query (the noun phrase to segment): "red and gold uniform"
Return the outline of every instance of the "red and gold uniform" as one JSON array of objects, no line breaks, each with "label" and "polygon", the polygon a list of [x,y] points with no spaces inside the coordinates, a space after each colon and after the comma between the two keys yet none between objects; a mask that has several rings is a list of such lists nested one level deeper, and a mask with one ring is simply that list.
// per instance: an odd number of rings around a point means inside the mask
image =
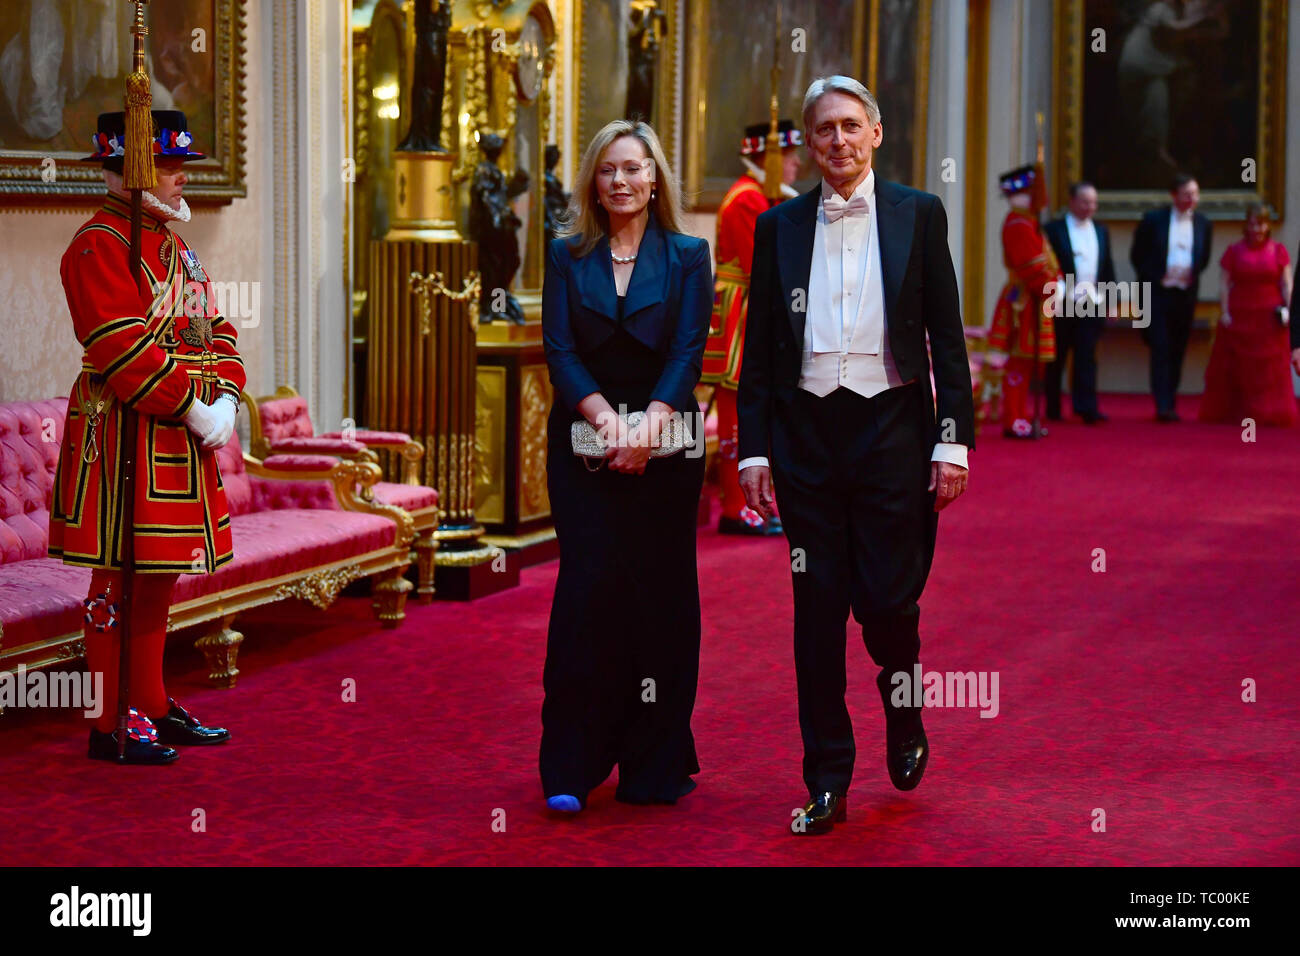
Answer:
[{"label": "red and gold uniform", "polygon": [[1053,294],[1043,291],[1061,278],[1059,265],[1050,244],[1041,233],[1036,215],[1028,210],[1011,208],[1001,229],[1004,259],[1009,275],[996,304],[987,341],[988,348],[1008,354],[1003,390],[1004,428],[1017,434],[1027,433],[1032,413],[1028,407],[1029,382],[1035,371],[1035,328],[1038,336],[1037,359],[1043,366],[1056,358],[1053,320],[1046,307]]},{"label": "red and gold uniform", "polygon": [[72,388],[50,519],[50,554],[71,564],[100,568],[121,568],[122,513],[111,505],[119,481],[121,420],[124,401],[140,411],[135,492],[135,563],[139,572],[172,573],[210,572],[233,559],[229,514],[214,451],[205,451],[182,420],[196,398],[211,405],[223,390],[238,399],[246,380],[233,323],[214,313],[213,293],[201,265],[183,240],[155,218],[145,214],[141,254],[144,274],[155,293],[147,298],[134,283],[128,270],[129,204],[110,194],[103,208],[79,230],[62,260],[61,275],[76,335],[85,349],[81,371]]},{"label": "red and gold uniform", "polygon": [[[130,609],[130,702],[146,719],[163,720],[174,706],[163,685],[162,666],[168,611],[177,574],[211,572],[233,559],[230,519],[215,450],[204,449],[182,420],[197,399],[212,406],[224,391],[237,401],[246,381],[234,324],[215,312],[213,290],[198,258],[182,239],[149,213],[144,214],[140,259],[151,294],[144,293],[129,271],[130,206],[110,193],[103,208],[79,229],[62,260],[61,275],[75,333],[84,349],[81,371],[73,385],[51,507],[49,553],[69,564],[93,567],[84,642],[89,671],[103,674],[104,706],[93,733],[110,734],[115,724],[119,653],[117,628],[103,629],[105,610],[122,591],[123,511],[116,505],[123,457],[122,428],[124,402],[139,411],[134,510],[134,581]],[[154,725],[133,717],[131,736],[148,741]]]},{"label": "red and gold uniform", "polygon": [[744,326],[753,253],[754,229],[757,217],[772,206],[759,182],[747,173],[738,179],[728,191],[719,208],[717,226],[715,302],[703,360],[702,382],[722,386],[734,392],[739,388],[739,373],[744,340]]},{"label": "red and gold uniform", "polygon": [[736,397],[744,344],[744,328],[753,253],[754,230],[757,217],[772,206],[760,183],[747,172],[729,189],[719,209],[717,227],[715,301],[703,360],[701,382],[715,385],[719,446],[718,474],[723,518],[740,520],[746,502],[738,482]]}]

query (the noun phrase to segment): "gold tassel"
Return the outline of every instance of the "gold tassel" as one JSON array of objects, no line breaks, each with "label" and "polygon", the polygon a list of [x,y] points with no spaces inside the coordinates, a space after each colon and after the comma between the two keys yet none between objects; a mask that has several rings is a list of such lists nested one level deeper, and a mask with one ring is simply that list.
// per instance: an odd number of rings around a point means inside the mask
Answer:
[{"label": "gold tassel", "polygon": [[153,151],[154,130],[153,126],[151,85],[148,75],[143,72],[133,72],[127,78],[127,88],[125,103],[124,185],[126,189],[153,189],[157,185]]}]

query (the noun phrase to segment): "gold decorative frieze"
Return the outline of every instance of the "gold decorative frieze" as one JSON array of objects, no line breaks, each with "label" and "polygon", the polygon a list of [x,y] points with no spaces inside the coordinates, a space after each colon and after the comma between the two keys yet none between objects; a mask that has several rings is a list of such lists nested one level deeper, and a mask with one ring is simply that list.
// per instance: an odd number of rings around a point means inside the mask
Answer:
[{"label": "gold decorative frieze", "polygon": [[325,610],[331,607],[344,587],[359,577],[361,573],[355,565],[318,572],[280,586],[274,595],[278,599],[293,597],[306,601],[318,609]]},{"label": "gold decorative frieze", "polygon": [[547,434],[547,420],[552,402],[552,389],[545,363],[521,367],[520,401],[519,506],[520,520],[526,520],[550,514],[550,506],[546,478]]},{"label": "gold decorative frieze", "polygon": [[505,470],[507,458],[507,419],[506,408],[508,381],[506,367],[480,365],[476,369],[476,413],[474,447],[477,466],[475,470],[475,513],[480,522],[498,523],[505,520]]}]

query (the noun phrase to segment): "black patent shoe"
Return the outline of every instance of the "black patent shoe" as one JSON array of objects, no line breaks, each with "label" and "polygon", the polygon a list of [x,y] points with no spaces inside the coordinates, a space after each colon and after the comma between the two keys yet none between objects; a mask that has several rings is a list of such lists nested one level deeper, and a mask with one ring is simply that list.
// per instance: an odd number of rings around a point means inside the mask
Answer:
[{"label": "black patent shoe", "polygon": [[820,835],[831,831],[835,823],[846,820],[846,797],[832,792],[824,792],[813,797],[791,823],[791,831],[797,835]]},{"label": "black patent shoe", "polygon": [[175,749],[146,739],[141,739],[128,732],[124,754],[119,762],[116,732],[104,733],[92,728],[89,737],[88,758],[135,765],[161,765],[175,761],[179,755]]},{"label": "black patent shoe", "polygon": [[154,722],[157,727],[159,740],[167,744],[180,745],[216,745],[229,741],[231,736],[228,729],[204,726],[173,700],[169,698],[170,709],[166,716]]},{"label": "black patent shoe", "polygon": [[887,721],[887,765],[891,783],[900,791],[914,790],[920,783],[928,762],[928,741],[918,716],[915,728],[896,729]]},{"label": "black patent shoe", "polygon": [[897,790],[908,791],[915,789],[920,783],[928,762],[929,748],[923,725],[920,707],[895,707],[890,700],[892,689],[888,679],[890,672],[882,672],[877,681],[882,698],[886,721],[887,768],[891,782]]}]

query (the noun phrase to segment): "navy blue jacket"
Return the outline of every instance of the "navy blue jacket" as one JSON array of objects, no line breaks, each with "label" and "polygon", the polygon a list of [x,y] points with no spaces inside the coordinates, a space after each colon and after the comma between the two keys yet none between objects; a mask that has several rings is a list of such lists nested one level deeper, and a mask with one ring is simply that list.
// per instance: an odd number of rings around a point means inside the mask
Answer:
[{"label": "navy blue jacket", "polygon": [[[622,325],[632,336],[664,357],[666,365],[650,397],[680,412],[696,411],[693,390],[700,376],[714,298],[714,286],[708,241],[663,229],[651,213],[627,289]],[[583,357],[601,346],[618,328],[618,304],[608,238],[604,236],[588,255],[575,259],[567,238],[557,238],[548,243],[542,306],[543,342],[552,384],[560,401],[573,411],[581,400],[602,389],[584,365]]]}]

